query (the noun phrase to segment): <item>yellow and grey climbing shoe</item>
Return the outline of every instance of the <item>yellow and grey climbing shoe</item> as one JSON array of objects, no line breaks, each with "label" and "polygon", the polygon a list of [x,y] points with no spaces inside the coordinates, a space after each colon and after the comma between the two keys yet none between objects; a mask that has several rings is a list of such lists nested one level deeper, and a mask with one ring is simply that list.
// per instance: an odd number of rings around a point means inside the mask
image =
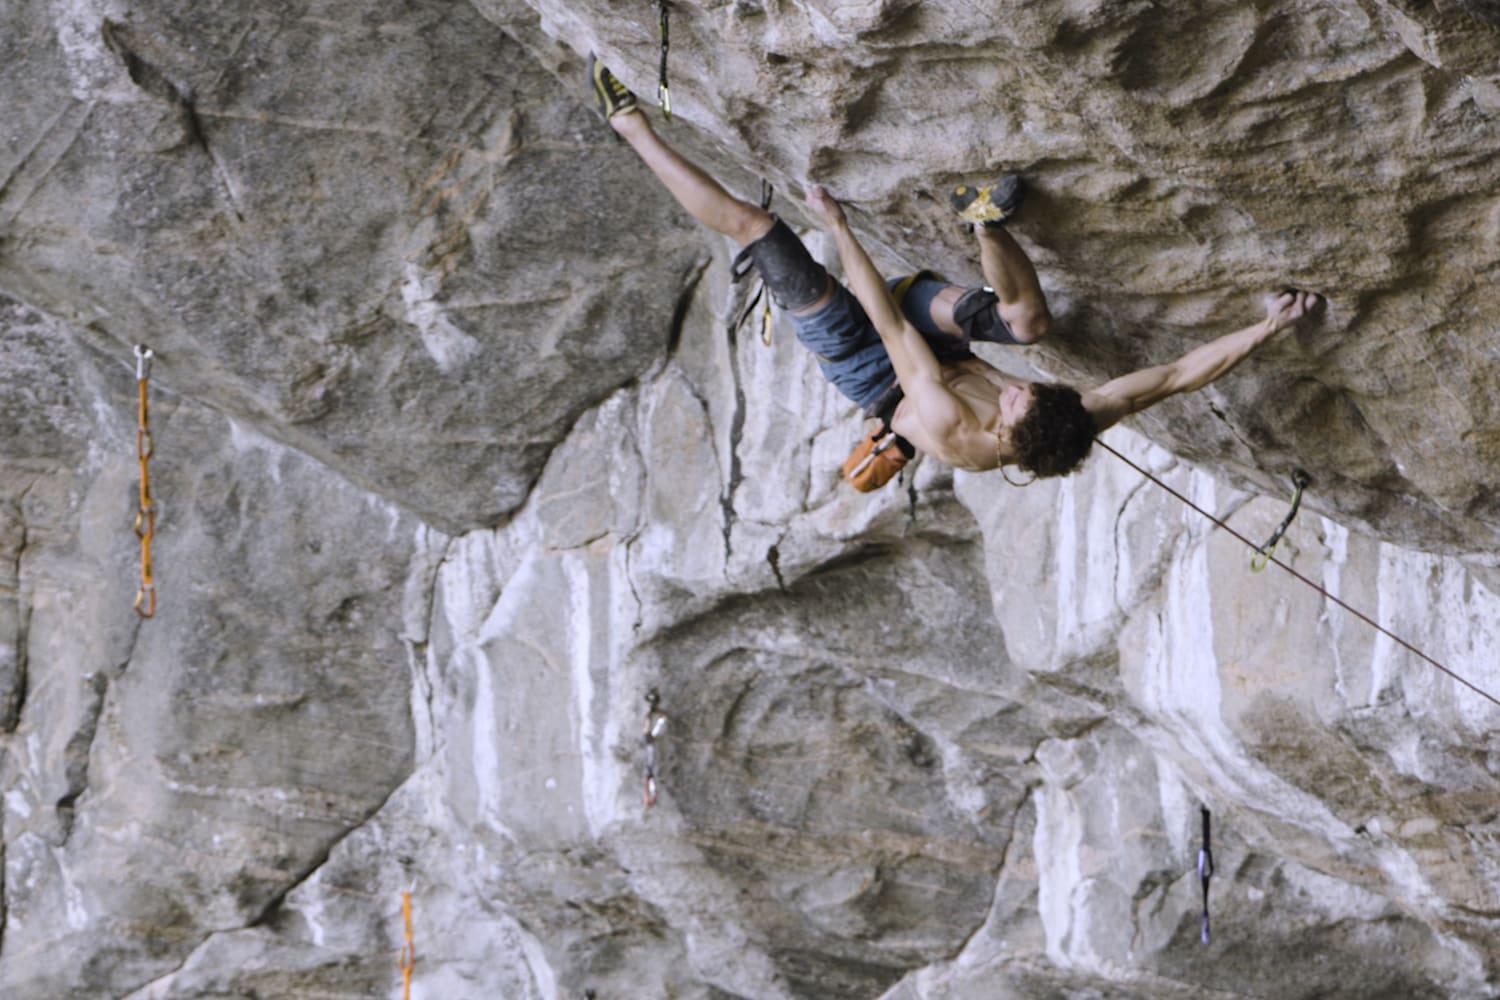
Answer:
[{"label": "yellow and grey climbing shoe", "polygon": [[588,58],[588,72],[599,111],[606,121],[617,115],[637,109],[637,100],[634,94],[612,74],[591,52]]},{"label": "yellow and grey climbing shoe", "polygon": [[997,227],[1012,219],[1020,208],[1024,194],[1023,182],[1018,175],[1008,175],[987,186],[977,187],[962,185],[956,188],[950,197],[950,204],[963,221],[988,227]]}]

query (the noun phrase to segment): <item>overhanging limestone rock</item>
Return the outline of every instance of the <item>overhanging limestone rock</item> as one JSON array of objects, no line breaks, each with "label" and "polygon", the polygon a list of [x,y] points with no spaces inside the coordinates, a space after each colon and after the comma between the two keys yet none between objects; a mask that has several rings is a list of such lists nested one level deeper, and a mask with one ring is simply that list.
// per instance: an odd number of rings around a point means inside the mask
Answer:
[{"label": "overhanging limestone rock", "polygon": [[[143,339],[154,347],[161,382],[310,455],[449,531],[497,522],[521,501],[559,435],[590,404],[649,368],[666,345],[680,287],[699,265],[669,200],[618,175],[614,146],[577,102],[555,99],[555,82],[508,37],[462,4],[379,9],[353,4],[303,16],[236,7],[139,7],[117,24],[85,8],[56,23],[41,11],[11,9],[0,26],[20,54],[5,67],[6,91],[27,97],[6,111],[15,139],[0,166],[6,242],[0,256],[0,287],[85,329],[98,349],[119,353]],[[584,247],[585,268],[562,266],[555,249]]]},{"label": "overhanging limestone rock", "polygon": [[[780,325],[771,348],[727,329],[729,245],[691,225],[596,119],[579,87],[583,52],[596,47],[649,102],[658,52],[655,4],[348,4],[256,5],[10,7],[0,16],[11,144],[0,148],[0,288],[20,302],[0,310],[0,839],[4,855],[0,993],[91,998],[393,992],[402,889],[414,890],[419,988],[435,995],[978,998],[1106,992],[1123,997],[1493,996],[1495,709],[1274,571],[1252,577],[1239,546],[1104,453],[1076,478],[1019,489],[918,461],[909,482],[868,498],[839,487],[837,469],[858,422]],[[1256,317],[1258,296],[1288,280],[1332,293],[1329,323],[1282,339],[1210,390],[1154,411],[1108,440],[1255,538],[1281,519],[1284,473],[1302,464],[1317,481],[1281,555],[1488,690],[1500,690],[1496,551],[1495,262],[1500,249],[1487,34],[1451,30],[1479,5],[1206,3],[1183,17],[1144,4],[1018,3],[989,7],[937,2],[672,4],[672,138],[742,192],[767,175],[794,224],[796,188],[816,179],[853,200],[858,227],[883,264],[977,277],[971,243],[944,214],[946,185],[1020,166],[1036,187],[1021,227],[1064,322],[1047,346],[992,354],[1001,363],[1089,381],[1159,360]],[[134,408],[129,345],[155,346],[161,616],[135,621]],[[1198,804],[1216,815],[1215,945],[1198,944]],[[661,804],[641,806],[641,698],[662,692]]]}]

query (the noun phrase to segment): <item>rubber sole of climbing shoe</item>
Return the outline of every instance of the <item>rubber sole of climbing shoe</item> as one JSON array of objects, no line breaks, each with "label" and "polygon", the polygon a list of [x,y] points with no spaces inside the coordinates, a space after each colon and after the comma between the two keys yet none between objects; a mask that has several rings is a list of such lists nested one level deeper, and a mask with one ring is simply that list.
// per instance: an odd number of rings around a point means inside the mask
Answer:
[{"label": "rubber sole of climbing shoe", "polygon": [[1024,195],[1024,184],[1018,175],[1008,175],[991,184],[979,187],[961,185],[955,189],[950,198],[950,205],[963,222],[990,227],[997,227],[1012,219],[1020,208]]},{"label": "rubber sole of climbing shoe", "polygon": [[617,115],[637,109],[638,105],[635,95],[612,74],[591,52],[588,58],[588,73],[599,113],[607,121]]}]

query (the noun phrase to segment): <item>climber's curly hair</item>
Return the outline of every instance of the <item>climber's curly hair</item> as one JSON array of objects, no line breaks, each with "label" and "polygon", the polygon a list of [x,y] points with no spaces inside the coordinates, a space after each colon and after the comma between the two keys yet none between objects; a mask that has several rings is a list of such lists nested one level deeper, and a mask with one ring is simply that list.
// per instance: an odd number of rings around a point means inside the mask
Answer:
[{"label": "climber's curly hair", "polygon": [[1020,422],[1011,431],[1011,445],[1019,466],[1039,478],[1065,476],[1076,470],[1088,455],[1098,429],[1093,418],[1083,405],[1080,393],[1070,385],[1034,383],[1034,402]]}]

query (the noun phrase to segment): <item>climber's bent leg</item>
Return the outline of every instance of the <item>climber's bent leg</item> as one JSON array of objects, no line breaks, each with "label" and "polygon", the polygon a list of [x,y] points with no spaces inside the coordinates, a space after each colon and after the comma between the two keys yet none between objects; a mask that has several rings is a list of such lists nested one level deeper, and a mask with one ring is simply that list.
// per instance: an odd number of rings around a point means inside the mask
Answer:
[{"label": "climber's bent leg", "polygon": [[[1005,325],[1015,342],[1027,344],[1040,340],[1050,332],[1052,318],[1035,270],[1028,256],[1004,228],[975,226],[974,231],[979,243],[981,265],[986,281],[997,297],[996,320]],[[994,328],[988,317],[981,317],[982,323]]]},{"label": "climber's bent leg", "polygon": [[1023,343],[1003,317],[998,297],[993,289],[985,287],[967,290],[953,305],[953,316],[956,323],[970,340],[1014,345]]},{"label": "climber's bent leg", "polygon": [[[899,295],[902,311],[909,322],[920,331],[940,362],[956,361],[972,356],[968,345],[974,340],[1007,344],[1020,343],[996,310],[998,299],[993,290],[985,288],[964,289],[924,272],[909,278],[895,278],[890,281],[893,293]],[[904,293],[897,291],[904,284]]]}]

